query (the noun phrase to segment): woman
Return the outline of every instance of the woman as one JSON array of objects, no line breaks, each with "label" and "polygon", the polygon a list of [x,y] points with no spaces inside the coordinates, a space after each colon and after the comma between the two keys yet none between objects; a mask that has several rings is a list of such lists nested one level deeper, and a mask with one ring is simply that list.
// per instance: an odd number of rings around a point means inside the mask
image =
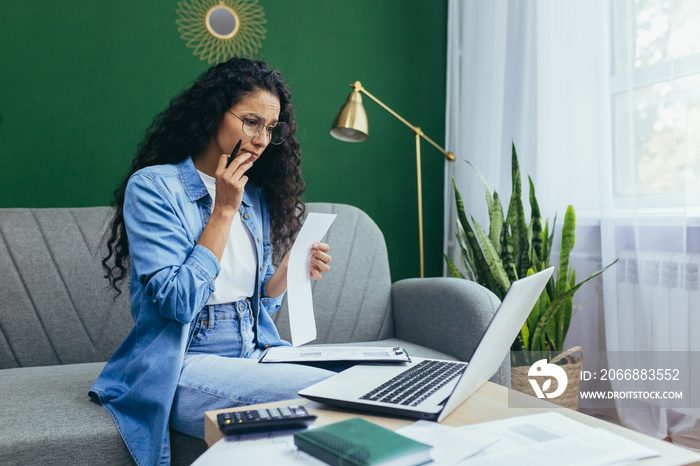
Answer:
[{"label": "woman", "polygon": [[[169,464],[169,426],[183,433],[204,438],[203,415],[207,410],[294,398],[298,390],[334,374],[330,371],[302,365],[286,364],[263,365],[256,362],[265,347],[290,344],[281,339],[270,316],[279,308],[286,285],[286,273],[290,244],[300,228],[304,209],[300,198],[305,186],[300,174],[300,153],[290,96],[279,74],[261,62],[235,58],[210,68],[187,90],[173,100],[155,120],[138,150],[130,175],[116,192],[116,211],[108,244],[108,256],[102,261],[111,285],[117,292],[130,264],[130,303],[135,326],[107,364],[90,392],[110,413],[137,464]],[[329,268],[328,244],[317,243],[311,253],[311,277],[318,280]],[[240,152],[229,164],[229,156],[240,140]],[[278,259],[286,249],[277,269],[271,264],[274,250]]]}]

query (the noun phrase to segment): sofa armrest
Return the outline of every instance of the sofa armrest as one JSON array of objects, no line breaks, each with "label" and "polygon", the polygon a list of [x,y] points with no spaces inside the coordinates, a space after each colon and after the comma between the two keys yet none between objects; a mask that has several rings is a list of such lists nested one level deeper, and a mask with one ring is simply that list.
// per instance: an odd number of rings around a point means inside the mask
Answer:
[{"label": "sofa armrest", "polygon": [[[498,307],[500,303],[499,299],[490,291],[477,283],[463,279],[444,277],[417,279],[419,278],[400,280],[392,285],[392,305],[396,338],[425,346],[451,355],[462,361],[469,361]],[[510,387],[510,370],[509,357],[507,357],[491,381]]]}]

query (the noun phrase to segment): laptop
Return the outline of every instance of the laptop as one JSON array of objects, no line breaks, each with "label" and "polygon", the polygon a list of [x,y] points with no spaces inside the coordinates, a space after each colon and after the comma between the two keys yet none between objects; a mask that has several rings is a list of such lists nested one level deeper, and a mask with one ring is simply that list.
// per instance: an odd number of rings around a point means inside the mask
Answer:
[{"label": "laptop", "polygon": [[487,328],[469,363],[431,359],[413,358],[413,362],[400,365],[363,364],[355,366],[298,392],[301,397],[333,406],[412,418],[441,421],[475,392],[496,373],[505,357],[509,354],[510,347],[553,273],[554,268],[550,267],[513,283]]}]

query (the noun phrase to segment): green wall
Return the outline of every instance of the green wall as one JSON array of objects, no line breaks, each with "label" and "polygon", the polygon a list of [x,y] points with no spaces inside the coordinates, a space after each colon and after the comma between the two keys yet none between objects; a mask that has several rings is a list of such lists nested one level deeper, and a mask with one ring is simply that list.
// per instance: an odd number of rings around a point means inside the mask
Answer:
[{"label": "green wall", "polygon": [[[107,205],[112,192],[128,170],[135,148],[154,115],[209,65],[194,56],[176,31],[176,0],[101,2],[40,0],[36,2],[5,2],[0,17],[0,155],[3,165],[0,188],[0,207],[54,207]],[[282,71],[293,93],[302,152],[307,202],[322,201],[352,204],[366,211],[380,227],[387,239],[393,280],[419,276],[414,137],[410,130],[368,99],[364,98],[370,124],[370,140],[357,145],[334,140],[328,132],[333,118],[351,90],[349,84],[358,79],[372,93],[442,145],[444,137],[447,0],[259,0],[265,11],[267,35],[257,56]],[[442,275],[443,158],[426,142],[422,143],[426,276]]]}]

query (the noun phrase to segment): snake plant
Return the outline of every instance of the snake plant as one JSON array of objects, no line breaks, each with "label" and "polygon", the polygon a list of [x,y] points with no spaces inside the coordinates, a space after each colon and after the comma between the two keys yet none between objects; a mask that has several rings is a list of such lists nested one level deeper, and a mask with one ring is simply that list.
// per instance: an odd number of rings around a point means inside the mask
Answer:
[{"label": "snake plant", "polygon": [[[467,162],[480,176],[485,189],[490,224],[488,233],[473,217],[468,219],[460,193],[453,178],[458,219],[456,223],[456,236],[461,249],[461,264],[465,274],[444,254],[450,276],[471,279],[491,290],[502,300],[513,282],[522,277],[533,274],[550,266],[550,258],[556,223],[556,214],[550,230],[548,219],[543,225],[532,179],[528,177],[531,214],[529,224],[526,219],[522,199],[522,185],[516,149],[512,146],[512,194],[505,217],[498,193],[491,190],[486,181],[471,163]],[[570,325],[573,307],[572,300],[574,293],[585,283],[611,267],[617,260],[578,283],[570,263],[570,255],[575,243],[575,214],[573,206],[569,205],[566,210],[562,227],[559,260],[556,270],[510,348],[524,360],[512,361],[513,365],[532,364],[526,354],[561,351]]]}]

